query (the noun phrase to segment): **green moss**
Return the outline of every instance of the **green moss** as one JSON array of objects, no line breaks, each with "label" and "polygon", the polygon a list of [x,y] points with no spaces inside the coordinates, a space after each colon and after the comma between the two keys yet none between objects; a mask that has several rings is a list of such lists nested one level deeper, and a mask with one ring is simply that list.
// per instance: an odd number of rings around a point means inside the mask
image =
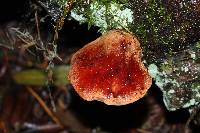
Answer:
[{"label": "green moss", "polygon": [[149,40],[150,34],[151,36],[151,38],[155,40],[153,41],[157,44],[164,43],[164,44],[168,44],[171,39],[169,39],[164,36],[160,36],[160,31],[164,28],[168,27],[171,24],[172,20],[171,15],[167,13],[167,11],[161,1],[149,0],[148,3],[147,2],[145,7],[143,2],[136,2],[132,5],[136,4],[136,6],[132,7],[134,11],[136,13],[134,17],[136,18],[134,22],[133,29],[134,33],[138,35],[143,41],[145,43],[147,43]]},{"label": "green moss", "polygon": [[200,49],[200,41],[196,43],[196,48]]},{"label": "green moss", "polygon": [[160,69],[165,72],[165,73],[170,74],[174,71],[172,69],[172,65],[169,61],[168,63],[170,64],[163,63],[162,65],[161,63]]},{"label": "green moss", "polygon": [[55,3],[59,5],[61,7],[63,7],[65,5],[68,0],[50,0],[50,3]]}]

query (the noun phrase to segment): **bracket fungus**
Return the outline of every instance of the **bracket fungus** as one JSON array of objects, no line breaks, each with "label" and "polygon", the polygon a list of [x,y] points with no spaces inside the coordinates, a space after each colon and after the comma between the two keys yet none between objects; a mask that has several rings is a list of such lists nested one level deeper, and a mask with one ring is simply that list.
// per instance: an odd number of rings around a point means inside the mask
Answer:
[{"label": "bracket fungus", "polygon": [[123,31],[117,30],[111,30],[100,37],[94,41],[86,45],[81,49],[74,54],[71,61],[71,66],[68,77],[76,91],[82,98],[88,101],[96,100],[101,101],[108,105],[125,105],[136,101],[144,96],[152,84],[152,80],[148,73],[148,72],[141,60],[141,50],[139,42],[134,36],[130,34]]}]

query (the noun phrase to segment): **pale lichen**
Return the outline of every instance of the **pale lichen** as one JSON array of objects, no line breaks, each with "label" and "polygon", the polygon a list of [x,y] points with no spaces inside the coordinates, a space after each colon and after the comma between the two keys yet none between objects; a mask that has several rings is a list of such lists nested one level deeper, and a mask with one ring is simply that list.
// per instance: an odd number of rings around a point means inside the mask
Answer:
[{"label": "pale lichen", "polygon": [[[71,13],[70,16],[81,24],[86,22],[87,19],[85,18],[83,14],[78,14],[76,10],[77,9],[73,9],[72,11],[71,9]],[[81,12],[84,12],[84,8],[80,9],[83,11]]]},{"label": "pale lichen", "polygon": [[[126,8],[125,9],[123,4],[120,4],[113,1],[107,2],[107,4],[102,4],[101,2],[97,1],[93,1],[85,8],[81,8],[82,11],[80,13],[80,10],[74,9],[71,12],[71,17],[78,21],[82,23],[85,22],[86,22],[90,25],[88,26],[94,25],[99,27],[101,32],[103,33],[111,29],[128,29],[129,25],[133,23],[133,13],[130,9]],[[83,13],[84,11],[85,13],[85,14]]]},{"label": "pale lichen", "polygon": [[175,55],[160,61],[157,61],[160,63],[154,64],[150,64],[148,68],[150,70],[148,70],[150,74],[155,80],[155,84],[160,88],[163,93],[163,100],[167,108],[167,109],[172,111],[181,108],[186,108],[199,104],[200,100],[200,64],[198,60],[197,56],[191,56],[191,53],[195,55],[199,55],[200,54],[200,50],[196,49],[193,48],[195,47],[191,47],[191,48],[180,52]]}]

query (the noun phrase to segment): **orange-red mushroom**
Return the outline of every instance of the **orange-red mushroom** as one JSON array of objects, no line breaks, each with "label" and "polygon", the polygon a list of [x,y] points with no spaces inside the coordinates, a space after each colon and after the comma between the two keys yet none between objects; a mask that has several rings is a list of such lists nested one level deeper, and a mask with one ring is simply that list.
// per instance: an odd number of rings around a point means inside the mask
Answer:
[{"label": "orange-red mushroom", "polygon": [[130,34],[123,31],[117,30],[113,30],[106,33],[94,41],[86,45],[81,49],[74,54],[71,61],[71,66],[68,77],[76,91],[82,98],[89,101],[96,100],[101,101],[109,105],[123,105],[131,103],[139,99],[144,96],[152,84],[152,80],[148,73],[148,72],[141,60],[141,50],[139,42],[134,36]]}]

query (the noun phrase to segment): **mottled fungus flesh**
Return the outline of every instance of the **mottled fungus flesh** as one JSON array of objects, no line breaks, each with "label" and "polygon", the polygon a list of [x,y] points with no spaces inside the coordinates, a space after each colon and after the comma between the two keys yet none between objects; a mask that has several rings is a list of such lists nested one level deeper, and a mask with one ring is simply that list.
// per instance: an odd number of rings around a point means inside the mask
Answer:
[{"label": "mottled fungus flesh", "polygon": [[88,44],[74,54],[71,61],[71,66],[68,77],[76,91],[82,98],[88,101],[96,100],[101,101],[109,105],[125,105],[136,101],[144,96],[152,84],[152,80],[148,73],[148,72],[141,60],[141,50],[139,42],[136,37],[130,34],[123,31],[117,30],[112,30],[102,35],[102,36]]}]

